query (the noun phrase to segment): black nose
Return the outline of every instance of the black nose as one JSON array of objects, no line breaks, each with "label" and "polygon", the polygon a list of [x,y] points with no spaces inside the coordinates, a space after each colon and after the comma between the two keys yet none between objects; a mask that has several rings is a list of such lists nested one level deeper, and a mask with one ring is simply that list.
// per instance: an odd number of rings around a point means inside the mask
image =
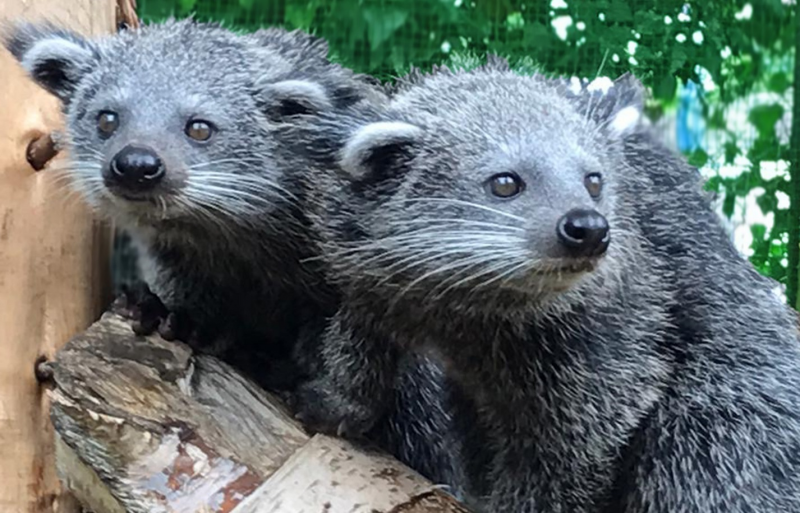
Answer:
[{"label": "black nose", "polygon": [[163,178],[165,171],[162,161],[152,149],[144,147],[129,145],[124,148],[115,155],[110,164],[110,179],[117,184],[125,188],[133,190],[146,190],[153,187]]},{"label": "black nose", "polygon": [[559,221],[557,227],[557,234],[561,243],[575,256],[598,256],[604,253],[608,247],[610,239],[610,230],[608,222],[604,216],[594,210],[582,209],[573,209],[566,213]]}]

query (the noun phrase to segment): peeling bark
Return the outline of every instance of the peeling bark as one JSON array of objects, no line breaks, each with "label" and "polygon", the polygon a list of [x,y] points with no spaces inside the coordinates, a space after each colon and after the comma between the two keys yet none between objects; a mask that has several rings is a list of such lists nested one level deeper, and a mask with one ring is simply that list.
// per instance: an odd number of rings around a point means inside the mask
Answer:
[{"label": "peeling bark", "polygon": [[53,380],[51,417],[63,447],[59,459],[59,471],[65,483],[82,502],[98,513],[124,511],[132,512],[297,513],[467,513],[466,509],[414,472],[388,456],[361,448],[343,440],[320,435],[310,437],[275,397],[251,383],[226,364],[206,355],[194,355],[185,344],[165,341],[158,336],[135,336],[127,319],[111,311],[84,333],[66,344],[52,364]]}]

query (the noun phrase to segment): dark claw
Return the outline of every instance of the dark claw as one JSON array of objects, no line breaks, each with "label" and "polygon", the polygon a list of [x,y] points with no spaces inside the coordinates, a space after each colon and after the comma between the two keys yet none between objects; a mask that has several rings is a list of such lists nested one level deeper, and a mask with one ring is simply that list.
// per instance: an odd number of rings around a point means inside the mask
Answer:
[{"label": "dark claw", "polygon": [[170,312],[164,321],[160,324],[159,329],[159,333],[164,340],[170,341],[175,341],[178,337],[177,333],[179,326],[177,326],[178,322],[175,312]]},{"label": "dark claw", "polygon": [[193,345],[193,332],[191,320],[187,315],[176,312],[170,312],[159,326],[159,333],[163,339],[170,341],[180,340],[188,344]]},{"label": "dark claw", "polygon": [[113,306],[114,310],[124,316],[133,320],[132,326],[133,330],[137,335],[146,336],[155,332],[164,318],[169,314],[168,310],[161,300],[142,282],[135,285],[123,287],[122,295],[116,300]]},{"label": "dark claw", "polygon": [[317,433],[322,433],[347,439],[360,443],[366,439],[367,434],[377,421],[381,412],[373,411],[355,401],[337,393],[332,384],[321,380],[313,380],[302,385],[295,393],[289,404],[294,413],[294,418],[301,422],[307,430]]},{"label": "dark claw", "polygon": [[132,323],[132,328],[135,334],[141,336],[148,336],[154,333],[158,327],[161,319],[157,318],[150,317],[148,318],[144,318],[137,320]]}]

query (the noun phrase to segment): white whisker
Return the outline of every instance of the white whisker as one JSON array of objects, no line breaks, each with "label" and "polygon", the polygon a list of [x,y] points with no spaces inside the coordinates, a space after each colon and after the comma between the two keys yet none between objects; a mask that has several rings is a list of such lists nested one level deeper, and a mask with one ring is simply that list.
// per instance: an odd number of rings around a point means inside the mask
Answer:
[{"label": "white whisker", "polygon": [[447,198],[414,198],[405,200],[407,202],[441,202],[470,207],[500,215],[520,222],[526,222],[525,218],[508,213],[502,211],[494,208],[466,201]]}]

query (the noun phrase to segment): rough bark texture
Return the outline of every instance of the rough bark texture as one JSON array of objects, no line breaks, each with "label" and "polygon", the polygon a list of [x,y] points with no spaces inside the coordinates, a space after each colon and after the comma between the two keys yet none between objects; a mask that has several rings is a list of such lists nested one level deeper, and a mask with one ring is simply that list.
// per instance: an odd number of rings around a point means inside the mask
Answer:
[{"label": "rough bark texture", "polygon": [[133,512],[338,513],[466,513],[465,509],[413,471],[383,454],[371,452],[339,439],[318,435],[310,438],[276,398],[252,384],[227,365],[209,356],[195,355],[183,344],[165,341],[158,336],[136,337],[125,316],[111,312],[66,345],[58,354],[52,366],[54,382],[51,416],[60,439],[59,470],[68,486],[84,504],[99,513],[125,511]]},{"label": "rough bark texture", "polygon": [[[84,329],[99,315],[107,301],[103,296],[107,288],[109,239],[107,231],[93,223],[87,210],[74,196],[68,200],[63,182],[57,179],[55,169],[64,165],[64,155],[55,155],[49,140],[50,133],[62,125],[58,101],[27,78],[16,62],[4,49],[0,49],[0,123],[3,133],[0,137],[0,463],[0,511],[11,513],[77,511],[74,502],[60,492],[53,464],[55,450],[46,397],[33,375],[34,364],[40,356],[52,357],[56,350],[74,334]],[[29,20],[46,18],[87,34],[107,32],[114,29],[114,1],[107,0],[0,0],[0,22],[22,18]]]}]

